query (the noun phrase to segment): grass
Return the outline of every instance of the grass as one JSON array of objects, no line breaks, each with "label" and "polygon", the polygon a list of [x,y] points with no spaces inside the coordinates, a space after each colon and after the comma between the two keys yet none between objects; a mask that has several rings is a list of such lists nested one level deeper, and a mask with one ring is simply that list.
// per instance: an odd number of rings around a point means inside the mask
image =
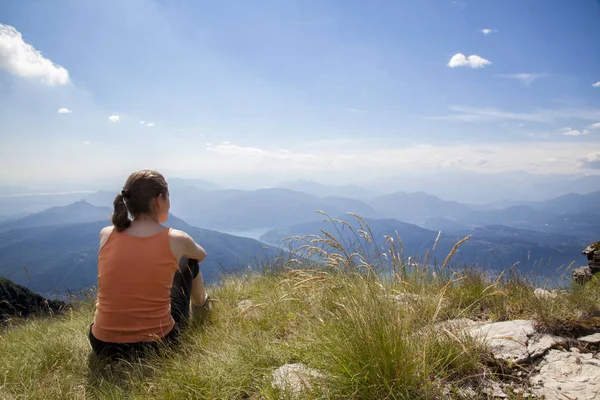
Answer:
[{"label": "grass", "polygon": [[[277,261],[262,271],[227,277],[218,285],[208,288],[215,303],[208,320],[185,333],[180,350],[128,363],[106,364],[92,357],[86,333],[93,318],[93,301],[83,301],[62,316],[15,321],[0,332],[0,399],[70,399],[74,398],[131,399],[277,399],[294,397],[271,386],[272,372],[286,363],[303,363],[324,373],[300,398],[363,399],[417,399],[460,398],[459,389],[468,383],[475,387],[482,377],[498,379],[481,343],[439,328],[439,321],[465,317],[482,320],[534,319],[539,330],[575,336],[587,327],[600,325],[600,284],[594,282],[585,286],[570,286],[552,300],[538,298],[533,293],[534,287],[524,278],[512,273],[493,280],[475,269],[450,273],[447,263],[433,272],[406,265],[390,243],[394,274],[373,274],[381,266],[373,260],[373,249],[356,250],[345,248],[331,236],[308,240],[305,252],[321,253],[324,264],[317,265],[298,259]],[[319,246],[329,240],[326,252],[310,247]]]}]

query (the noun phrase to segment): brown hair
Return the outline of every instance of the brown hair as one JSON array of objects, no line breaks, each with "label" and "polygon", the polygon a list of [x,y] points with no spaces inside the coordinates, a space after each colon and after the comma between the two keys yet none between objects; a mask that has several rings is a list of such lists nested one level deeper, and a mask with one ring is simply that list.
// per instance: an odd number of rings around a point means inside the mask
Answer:
[{"label": "brown hair", "polygon": [[121,192],[115,197],[113,205],[114,209],[112,217],[112,222],[118,232],[122,232],[129,227],[132,222],[127,215],[131,214],[134,218],[152,212],[151,200],[159,195],[168,196],[168,186],[164,176],[155,171],[149,170],[141,170],[131,174],[128,178]]}]

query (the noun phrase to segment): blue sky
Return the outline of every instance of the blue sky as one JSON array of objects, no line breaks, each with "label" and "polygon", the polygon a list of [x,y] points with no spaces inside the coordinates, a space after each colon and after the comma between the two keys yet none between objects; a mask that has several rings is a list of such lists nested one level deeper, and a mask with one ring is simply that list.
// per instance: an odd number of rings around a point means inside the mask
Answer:
[{"label": "blue sky", "polygon": [[[0,183],[47,180],[78,181],[119,178],[138,168],[156,168],[171,176],[201,177],[235,183],[252,181],[259,185],[297,178],[350,182],[376,176],[442,171],[496,173],[519,171],[541,174],[597,174],[600,169],[600,82],[600,17],[600,2],[593,0],[411,0],[403,1],[301,0],[295,1],[97,0],[17,0],[0,2],[0,166]],[[31,58],[29,44],[42,55]]]}]

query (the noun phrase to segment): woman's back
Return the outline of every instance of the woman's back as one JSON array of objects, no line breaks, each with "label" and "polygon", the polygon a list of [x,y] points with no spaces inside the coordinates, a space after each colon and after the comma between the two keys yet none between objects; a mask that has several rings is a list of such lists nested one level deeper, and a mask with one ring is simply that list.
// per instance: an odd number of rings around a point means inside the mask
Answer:
[{"label": "woman's back", "polygon": [[98,266],[98,286],[97,309],[92,330],[93,335],[104,342],[123,343],[154,341],[166,335],[174,326],[170,308],[170,294],[174,274],[178,267],[178,261],[172,250],[170,242],[170,229],[166,228],[148,236],[133,236],[145,234],[138,231],[132,226],[131,232],[111,230],[99,251]]}]

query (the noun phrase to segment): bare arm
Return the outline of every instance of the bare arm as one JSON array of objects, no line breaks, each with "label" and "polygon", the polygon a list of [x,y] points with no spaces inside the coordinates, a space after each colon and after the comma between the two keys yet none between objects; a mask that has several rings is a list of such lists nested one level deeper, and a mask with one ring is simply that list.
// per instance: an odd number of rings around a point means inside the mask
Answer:
[{"label": "bare arm", "polygon": [[198,263],[202,262],[206,258],[207,254],[205,250],[193,240],[193,238],[186,233],[182,231],[176,230],[172,230],[172,236],[176,239],[178,246],[179,252],[179,256],[184,256],[190,259],[194,259],[198,261]]},{"label": "bare arm", "polygon": [[103,248],[102,247],[106,242],[108,238],[112,232],[114,228],[113,226],[107,226],[100,231],[100,241],[99,248]]}]

